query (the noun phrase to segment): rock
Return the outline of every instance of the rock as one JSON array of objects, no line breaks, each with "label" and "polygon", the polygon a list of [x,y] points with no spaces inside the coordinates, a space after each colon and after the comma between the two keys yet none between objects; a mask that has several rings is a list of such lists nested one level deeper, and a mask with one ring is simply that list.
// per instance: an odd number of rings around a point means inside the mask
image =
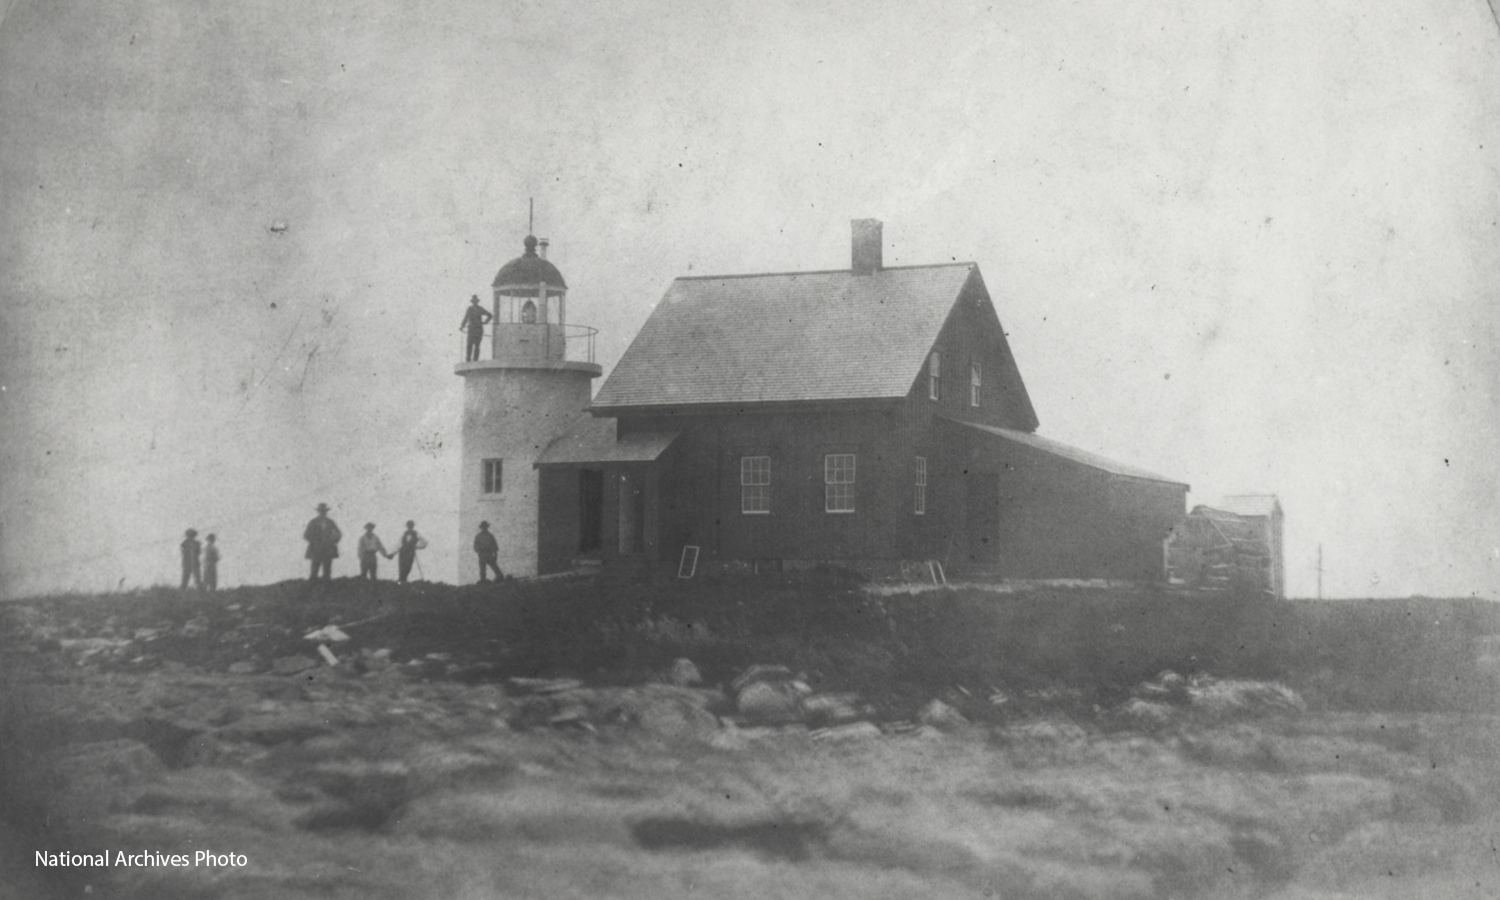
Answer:
[{"label": "rock", "polygon": [[1120,708],[1120,714],[1130,720],[1135,724],[1153,727],[1158,727],[1169,723],[1177,714],[1177,709],[1165,703],[1149,701],[1138,698],[1133,698]]},{"label": "rock", "polygon": [[1217,717],[1239,714],[1261,714],[1271,712],[1298,712],[1306,710],[1306,703],[1293,691],[1280,683],[1243,680],[1221,680],[1206,677],[1194,679],[1187,691],[1193,710]]},{"label": "rock", "polygon": [[879,727],[869,722],[856,722],[848,724],[833,726],[812,731],[810,735],[814,740],[823,741],[840,741],[865,739],[875,737],[880,737],[882,733]]},{"label": "rock", "polygon": [[736,692],[743,690],[746,686],[758,682],[779,682],[795,680],[794,674],[784,666],[778,665],[756,664],[749,667],[732,682],[731,689]]},{"label": "rock", "polygon": [[740,691],[735,706],[741,714],[754,718],[772,721],[791,721],[801,718],[801,710],[798,692],[786,684],[757,681],[749,684]]},{"label": "rock", "polygon": [[583,683],[576,679],[569,678],[551,679],[512,677],[507,680],[507,684],[518,693],[543,695],[573,690],[583,687]]},{"label": "rock", "polygon": [[802,698],[801,707],[808,716],[830,722],[840,723],[862,718],[873,714],[873,708],[863,703],[857,693],[839,693],[817,694]]},{"label": "rock", "polygon": [[274,659],[271,671],[275,674],[284,675],[295,674],[318,666],[317,662],[307,657],[299,655]]},{"label": "rock", "polygon": [[958,710],[938,699],[934,698],[921,711],[918,718],[922,724],[941,730],[954,730],[966,726],[969,722]]},{"label": "rock", "polygon": [[246,674],[253,674],[258,668],[256,664],[248,661],[239,661],[229,665],[227,671],[231,674],[243,675]]},{"label": "rock", "polygon": [[334,625],[331,624],[322,628],[313,631],[303,636],[305,640],[316,641],[321,643],[334,642],[341,642],[350,640],[350,636]]},{"label": "rock", "polygon": [[640,727],[651,732],[672,737],[690,737],[701,738],[710,737],[719,731],[719,722],[716,716],[699,706],[679,701],[660,701],[647,704],[637,715],[636,720]]},{"label": "rock", "polygon": [[669,677],[670,684],[685,687],[702,684],[703,680],[698,668],[691,660],[684,658],[678,658],[673,665]]}]

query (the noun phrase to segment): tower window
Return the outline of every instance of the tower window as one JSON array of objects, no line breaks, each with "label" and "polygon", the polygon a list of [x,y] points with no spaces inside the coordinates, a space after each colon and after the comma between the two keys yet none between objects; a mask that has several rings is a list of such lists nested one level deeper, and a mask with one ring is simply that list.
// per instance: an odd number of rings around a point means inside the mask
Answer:
[{"label": "tower window", "polygon": [[481,462],[481,474],[482,494],[500,494],[502,489],[502,479],[503,459],[486,459]]},{"label": "tower window", "polygon": [[528,299],[521,309],[521,322],[527,324],[535,324],[537,321],[537,307],[534,301]]},{"label": "tower window", "polygon": [[771,472],[769,456],[748,456],[741,458],[741,470],[742,514],[769,514]]},{"label": "tower window", "polygon": [[856,456],[852,454],[827,454],[825,458],[825,511],[831,513],[851,513],[855,511],[855,496]]},{"label": "tower window", "polygon": [[978,407],[981,405],[981,368],[978,362],[971,363],[971,406]]},{"label": "tower window", "polygon": [[934,400],[940,400],[940,392],[941,363],[939,351],[933,351],[930,356],[928,377],[929,383],[929,399]]},{"label": "tower window", "polygon": [[915,460],[915,495],[914,512],[918,515],[926,515],[927,462],[925,457],[917,456]]}]

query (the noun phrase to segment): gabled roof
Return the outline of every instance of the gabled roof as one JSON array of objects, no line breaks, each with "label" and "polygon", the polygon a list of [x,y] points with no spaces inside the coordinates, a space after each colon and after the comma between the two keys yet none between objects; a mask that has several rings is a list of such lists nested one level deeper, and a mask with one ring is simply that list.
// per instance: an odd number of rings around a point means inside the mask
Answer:
[{"label": "gabled roof", "polygon": [[1271,494],[1227,495],[1214,505],[1218,509],[1230,512],[1240,516],[1269,517],[1279,512],[1279,502],[1276,496]]},{"label": "gabled roof", "polygon": [[566,432],[549,444],[537,461],[535,466],[595,463],[646,462],[655,461],[678,436],[678,432],[631,432],[617,438],[617,422],[611,418],[596,418],[584,413]]},{"label": "gabled roof", "polygon": [[942,416],[947,421],[1015,442],[1036,450],[1115,475],[1155,481],[1188,487],[1187,484],[1103,457],[1035,434],[994,426],[962,421]]},{"label": "gabled roof", "polygon": [[598,414],[633,407],[905,398],[950,312],[971,277],[979,278],[977,264],[967,262],[941,265],[886,268],[869,275],[854,275],[850,270],[719,277],[688,277],[676,279],[595,397],[591,408]]}]

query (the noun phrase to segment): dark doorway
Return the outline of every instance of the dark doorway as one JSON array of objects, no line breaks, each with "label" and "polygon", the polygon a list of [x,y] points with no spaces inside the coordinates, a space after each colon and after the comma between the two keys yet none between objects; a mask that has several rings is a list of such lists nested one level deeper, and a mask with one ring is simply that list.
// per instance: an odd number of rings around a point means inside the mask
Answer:
[{"label": "dark doorway", "polygon": [[969,563],[981,566],[993,566],[999,562],[999,477],[997,473],[968,472],[965,479],[966,501],[966,529],[968,537]]},{"label": "dark doorway", "polygon": [[622,472],[619,477],[619,505],[618,552],[622,554],[637,554],[644,552],[644,523],[645,517],[644,476],[638,473],[634,474]]},{"label": "dark doorway", "polygon": [[603,471],[582,469],[579,473],[579,553],[590,553],[602,550]]}]

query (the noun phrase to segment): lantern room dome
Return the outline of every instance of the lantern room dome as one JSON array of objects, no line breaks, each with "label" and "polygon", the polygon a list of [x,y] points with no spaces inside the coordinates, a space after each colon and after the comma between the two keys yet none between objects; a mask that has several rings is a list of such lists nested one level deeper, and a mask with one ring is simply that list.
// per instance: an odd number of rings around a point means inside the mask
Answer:
[{"label": "lantern room dome", "polygon": [[492,287],[498,292],[513,296],[536,296],[539,285],[545,284],[549,291],[565,291],[567,287],[562,275],[556,267],[537,253],[537,239],[529,234],[524,240],[524,254],[504,264],[495,277]]}]

